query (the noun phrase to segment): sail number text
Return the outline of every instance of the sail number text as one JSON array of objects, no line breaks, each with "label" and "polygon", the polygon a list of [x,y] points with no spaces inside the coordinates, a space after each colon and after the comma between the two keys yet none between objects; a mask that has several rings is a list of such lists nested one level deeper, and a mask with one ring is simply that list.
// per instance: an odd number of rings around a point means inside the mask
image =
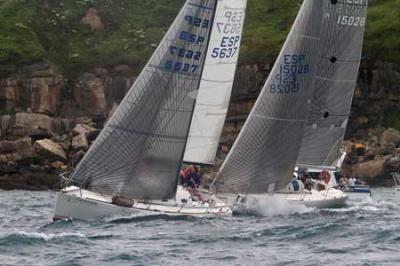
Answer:
[{"label": "sail number text", "polygon": [[[193,64],[189,62],[184,62],[184,60],[188,60],[192,59],[197,61],[201,59],[202,53],[201,51],[197,51],[190,49],[185,48],[172,45],[169,47],[170,53],[173,57],[178,57],[179,60],[166,60],[164,64],[164,69],[175,72],[188,73],[195,73],[199,68],[199,64]],[[179,35],[179,39],[185,42],[200,45],[205,42],[205,37],[186,31],[181,31]],[[190,25],[195,27],[208,28],[210,24],[210,20],[187,15],[184,19]]]},{"label": "sail number text", "polygon": [[218,46],[211,48],[211,58],[227,59],[232,58],[238,54],[240,43],[242,26],[244,18],[244,11],[232,11],[228,10],[223,13],[223,15],[216,18],[217,20],[215,24],[218,32],[221,36],[221,40]]},{"label": "sail number text", "polygon": [[194,64],[184,63],[180,62],[176,62],[172,60],[167,60],[165,64],[165,69],[170,70],[176,72],[191,73],[195,73],[199,66]]},{"label": "sail number text", "polygon": [[283,57],[283,64],[280,63],[278,73],[276,73],[272,80],[274,80],[270,86],[270,93],[277,93],[281,94],[298,93],[299,91],[299,86],[298,79],[300,75],[307,75],[310,71],[310,67],[305,61],[305,55],[299,54],[285,54]]},{"label": "sail number text", "polygon": [[364,26],[366,22],[366,18],[364,17],[360,17],[343,15],[339,15],[337,20],[337,24],[356,27],[360,26],[360,27]]},{"label": "sail number text", "polygon": [[224,17],[226,21],[222,22],[217,22],[216,25],[219,33],[230,34],[238,34],[241,32],[242,26],[242,21],[244,16],[244,12],[240,12],[226,11],[224,15]]},{"label": "sail number text", "polygon": [[206,19],[204,19],[197,17],[187,15],[186,17],[185,15],[185,22],[186,20],[189,24],[190,25],[197,27],[206,28],[208,28],[210,24],[210,20]]},{"label": "sail number text", "polygon": [[233,57],[236,53],[239,47],[240,38],[239,36],[235,36],[233,37],[223,37],[219,47],[215,47],[212,51],[211,56],[214,58],[229,58]]}]

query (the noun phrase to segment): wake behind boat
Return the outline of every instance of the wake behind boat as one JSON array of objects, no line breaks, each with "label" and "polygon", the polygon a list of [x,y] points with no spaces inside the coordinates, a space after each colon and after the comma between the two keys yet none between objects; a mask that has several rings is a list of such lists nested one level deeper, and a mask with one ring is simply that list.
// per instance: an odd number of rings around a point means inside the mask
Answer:
[{"label": "wake behind boat", "polygon": [[[236,67],[247,0],[187,0],[174,22],[149,61],[123,100],[94,143],[68,179],[67,186],[57,194],[54,219],[67,217],[90,220],[119,215],[127,215],[139,213],[148,214],[160,213],[174,215],[212,216],[231,215],[231,208],[210,194],[206,201],[196,201],[188,191],[178,185],[180,168],[189,139],[189,134],[195,111],[203,122],[207,114],[195,107],[198,93],[201,105],[211,97],[205,91],[214,88],[215,84],[223,84],[224,91],[218,99],[225,106],[230,92]],[[213,123],[213,133],[209,138],[215,143],[215,137],[222,128],[223,118],[217,123]],[[213,106],[223,115],[224,110],[217,101]],[[191,150],[202,143],[196,140],[195,145],[188,146]],[[212,77],[213,69],[219,73]],[[225,69],[218,69],[225,65]]]}]

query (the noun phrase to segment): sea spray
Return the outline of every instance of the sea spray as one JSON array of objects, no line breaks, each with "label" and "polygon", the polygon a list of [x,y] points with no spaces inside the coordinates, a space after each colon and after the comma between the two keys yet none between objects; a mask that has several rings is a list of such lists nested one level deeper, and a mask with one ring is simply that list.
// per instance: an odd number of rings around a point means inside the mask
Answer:
[{"label": "sea spray", "polygon": [[240,215],[270,216],[300,214],[311,212],[315,210],[314,208],[310,208],[300,203],[296,202],[289,202],[281,195],[276,194],[272,196],[267,195],[261,196],[249,196],[242,200],[239,200],[234,207],[234,213]]}]

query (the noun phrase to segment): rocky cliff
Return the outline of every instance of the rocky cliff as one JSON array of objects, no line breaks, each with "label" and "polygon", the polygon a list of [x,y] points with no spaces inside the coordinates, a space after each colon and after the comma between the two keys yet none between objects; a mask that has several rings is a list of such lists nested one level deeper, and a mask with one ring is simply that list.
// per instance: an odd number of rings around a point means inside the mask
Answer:
[{"label": "rocky cliff", "polygon": [[[52,72],[50,67],[25,78],[8,78],[0,81],[0,108],[3,113],[0,117],[0,186],[7,188],[22,185],[23,188],[40,188],[57,186],[57,174],[69,170],[75,166],[95,139],[107,118],[120,102],[132,83],[134,79],[124,77],[123,72],[129,71],[129,66],[118,66],[112,69],[96,68],[89,73],[85,73],[76,79],[69,79]],[[399,171],[400,161],[400,133],[395,129],[385,129],[392,125],[397,127],[400,109],[400,70],[397,65],[378,62],[364,62],[361,69],[352,109],[352,113],[346,137],[349,152],[356,143],[361,143],[365,148],[365,155],[361,157],[350,152],[344,167],[344,174],[365,177],[371,184],[389,184],[390,173]],[[229,112],[221,142],[229,147],[233,143],[263,84],[268,75],[271,65],[243,65],[238,68]]]},{"label": "rocky cliff", "polygon": [[[73,168],[96,137],[107,118],[119,103],[181,6],[183,0],[159,0],[137,1],[125,0],[107,1],[101,0],[49,1],[3,0],[0,7],[0,187],[7,188],[18,187],[34,189],[57,187],[57,173]],[[354,99],[347,135],[349,149],[360,144],[365,148],[365,156],[360,157],[353,154],[346,159],[345,173],[369,177],[371,183],[382,184],[389,173],[398,171],[398,151],[397,132],[400,128],[400,111],[399,100],[400,80],[399,29],[398,11],[400,7],[399,0],[370,1],[364,51],[364,58]],[[239,67],[233,91],[233,97],[221,142],[229,147],[238,133],[264,82],[299,7],[298,2],[290,0],[249,0],[246,22]]]}]

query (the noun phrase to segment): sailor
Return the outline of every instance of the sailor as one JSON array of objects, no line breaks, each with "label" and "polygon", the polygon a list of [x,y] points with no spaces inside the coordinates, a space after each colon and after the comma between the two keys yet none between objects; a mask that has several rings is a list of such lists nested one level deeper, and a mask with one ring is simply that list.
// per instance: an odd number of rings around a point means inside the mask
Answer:
[{"label": "sailor", "polygon": [[319,179],[327,184],[329,184],[331,177],[331,176],[329,172],[325,170],[324,170],[320,173],[319,178]]},{"label": "sailor", "polygon": [[192,170],[188,177],[187,178],[187,183],[189,187],[194,188],[198,188],[200,186],[201,182],[201,174],[199,172],[199,168],[195,166],[192,166]]},{"label": "sailor", "polygon": [[189,165],[186,169],[182,170],[180,174],[181,181],[181,185],[183,185],[192,196],[194,200],[204,201],[204,197],[198,190],[199,185],[200,187],[202,175],[200,173],[199,168],[193,165]]},{"label": "sailor", "polygon": [[311,177],[310,176],[307,169],[299,169],[300,180],[301,180],[304,185],[304,188],[307,190],[311,191],[312,188],[314,184]]},{"label": "sailor", "polygon": [[193,165],[190,165],[184,169],[180,171],[180,184],[184,186],[188,186],[189,181],[190,181],[189,177],[195,170]]},{"label": "sailor", "polygon": [[356,179],[353,177],[351,177],[349,180],[349,185],[353,187],[354,185],[355,187]]}]

